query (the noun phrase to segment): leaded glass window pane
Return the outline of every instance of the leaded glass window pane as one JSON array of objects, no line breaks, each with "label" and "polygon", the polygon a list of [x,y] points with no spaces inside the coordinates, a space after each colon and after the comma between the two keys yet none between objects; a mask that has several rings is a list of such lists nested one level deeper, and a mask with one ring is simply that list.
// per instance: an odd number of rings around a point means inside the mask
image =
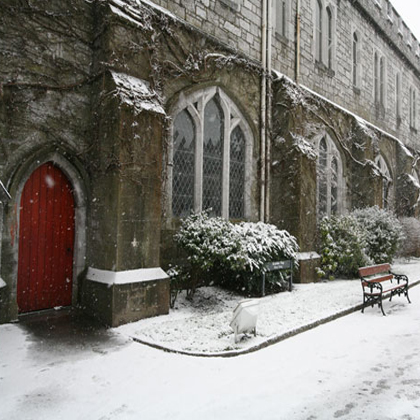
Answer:
[{"label": "leaded glass window pane", "polygon": [[374,58],[374,92],[375,102],[378,103],[379,103],[379,62],[377,53],[375,53]]},{"label": "leaded glass window pane", "polygon": [[337,158],[335,157],[334,156],[331,162],[331,214],[337,214],[338,210],[338,165]]},{"label": "leaded glass window pane", "polygon": [[315,18],[316,22],[316,32],[315,37],[316,35],[315,44],[315,55],[316,59],[320,62],[322,61],[322,5],[320,1],[321,0],[317,0],[316,3],[316,12],[315,10],[316,16]]},{"label": "leaded glass window pane", "polygon": [[285,32],[286,24],[286,1],[284,0],[277,0],[276,3],[276,32],[281,35],[284,36],[286,35],[286,30]]},{"label": "leaded glass window pane", "polygon": [[319,190],[319,211],[321,216],[327,215],[328,184],[327,161],[327,148],[326,139],[322,138],[320,142],[319,151],[319,164],[318,168]]},{"label": "leaded glass window pane", "polygon": [[389,182],[387,179],[383,179],[383,208],[386,209],[388,208],[388,204],[389,186]]},{"label": "leaded glass window pane", "polygon": [[204,133],[203,156],[203,210],[207,210],[211,209],[210,214],[214,216],[221,216],[222,185],[223,163],[224,119],[223,112],[215,97],[208,102],[205,108],[204,115]]},{"label": "leaded glass window pane", "polygon": [[327,19],[328,33],[327,31],[328,43],[328,59],[327,64],[330,69],[332,68],[332,56],[333,36],[333,20],[331,11],[329,7],[327,9]]},{"label": "leaded glass window pane", "polygon": [[230,150],[230,163],[229,186],[229,218],[240,218],[244,217],[244,200],[245,178],[245,138],[242,130],[238,125],[233,131],[231,135]]},{"label": "leaded glass window pane", "polygon": [[380,104],[383,105],[384,105],[385,95],[385,66],[384,59],[385,58],[381,57],[380,62],[380,72],[379,76],[380,80],[380,90],[379,94]]},{"label": "leaded glass window pane", "polygon": [[193,121],[188,111],[184,110],[177,115],[174,124],[174,133],[173,142],[174,146],[173,165],[172,198],[172,205],[173,215],[179,217],[184,217],[190,214],[194,207],[194,202],[195,144],[195,129]]},{"label": "leaded glass window pane", "polygon": [[358,69],[358,38],[356,33],[353,33],[353,85],[357,87],[358,81],[357,82],[358,77],[357,71]]}]

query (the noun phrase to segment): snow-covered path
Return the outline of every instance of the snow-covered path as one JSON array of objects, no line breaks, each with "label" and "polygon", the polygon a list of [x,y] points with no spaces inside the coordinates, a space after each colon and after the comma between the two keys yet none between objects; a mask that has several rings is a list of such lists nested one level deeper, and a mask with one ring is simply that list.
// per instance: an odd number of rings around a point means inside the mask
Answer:
[{"label": "snow-covered path", "polygon": [[233,358],[201,358],[167,353],[135,343],[114,340],[109,349],[85,347],[73,351],[71,345],[57,349],[45,345],[18,324],[0,325],[0,420],[52,419],[71,420],[140,419],[144,420],[229,419],[284,419],[327,420],[336,418],[351,419],[403,420],[420,418],[420,286],[410,289],[411,306],[402,297],[387,305],[388,316],[383,318],[377,310],[366,310],[365,314],[357,312],[299,335],[257,352]]}]

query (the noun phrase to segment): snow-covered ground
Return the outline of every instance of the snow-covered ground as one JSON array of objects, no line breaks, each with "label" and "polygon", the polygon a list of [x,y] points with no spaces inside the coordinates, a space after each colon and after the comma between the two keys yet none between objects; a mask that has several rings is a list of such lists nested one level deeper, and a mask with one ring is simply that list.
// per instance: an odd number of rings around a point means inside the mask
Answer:
[{"label": "snow-covered ground", "polygon": [[[192,302],[185,299],[185,292],[179,296],[173,309],[169,315],[152,318],[118,327],[117,331],[146,343],[162,346],[167,349],[193,354],[208,353],[242,352],[261,347],[264,343],[276,341],[308,326],[345,313],[361,304],[362,296],[360,280],[338,280],[307,284],[295,284],[292,292],[286,292],[257,299],[259,303],[259,313],[257,323],[257,336],[250,334],[240,336],[241,340],[235,345],[234,334],[230,324],[234,310],[243,297],[212,287],[202,288],[197,291]],[[405,261],[393,265],[393,271],[407,274],[412,282],[420,279],[420,261],[414,258],[411,262]],[[374,311],[380,313],[379,309],[375,307]],[[387,311],[387,302],[383,308]]]},{"label": "snow-covered ground", "polygon": [[[120,329],[111,331],[109,343],[89,345],[90,335],[76,341],[54,342],[21,323],[0,325],[0,420],[107,420],[195,420],[270,419],[311,420],[349,419],[408,420],[420,419],[420,285],[410,289],[411,305],[402,296],[384,304],[388,316],[383,317],[377,308],[368,308],[363,315],[358,311],[253,353],[231,358],[203,358],[165,352],[127,340]],[[415,281],[420,275],[419,261],[397,267]],[[319,319],[324,316],[325,304],[319,303],[311,307],[319,312],[310,319]],[[285,323],[296,306],[295,301],[288,311],[284,302]],[[187,309],[180,309],[171,315],[182,323],[182,313]],[[298,299],[303,289],[317,286],[300,286],[292,296]],[[329,293],[316,294],[312,297],[327,299]]]}]

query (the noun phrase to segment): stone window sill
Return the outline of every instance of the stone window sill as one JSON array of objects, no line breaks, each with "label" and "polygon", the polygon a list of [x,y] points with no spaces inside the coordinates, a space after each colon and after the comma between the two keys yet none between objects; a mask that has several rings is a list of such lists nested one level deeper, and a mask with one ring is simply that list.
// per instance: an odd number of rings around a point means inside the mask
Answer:
[{"label": "stone window sill", "polygon": [[377,118],[382,118],[382,120],[385,116],[385,109],[383,105],[379,103],[376,103],[375,106],[375,113]]},{"label": "stone window sill", "polygon": [[275,38],[278,42],[279,41],[284,44],[287,45],[289,44],[289,39],[285,36],[277,32],[275,32]]},{"label": "stone window sill", "polygon": [[230,9],[231,11],[236,12],[237,12],[239,8],[238,4],[234,1],[230,0],[219,0],[222,5]]},{"label": "stone window sill", "polygon": [[324,74],[329,77],[331,77],[331,78],[335,76],[335,72],[333,69],[329,68],[323,63],[316,60],[315,62],[315,66],[320,73]]}]

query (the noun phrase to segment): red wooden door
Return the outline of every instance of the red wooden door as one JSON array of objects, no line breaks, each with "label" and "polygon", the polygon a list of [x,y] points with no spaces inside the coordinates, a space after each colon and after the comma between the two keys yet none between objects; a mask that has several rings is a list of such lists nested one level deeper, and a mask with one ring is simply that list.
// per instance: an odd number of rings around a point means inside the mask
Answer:
[{"label": "red wooden door", "polygon": [[20,207],[19,250],[17,296],[19,312],[26,312],[62,306],[72,305],[72,278],[74,235],[74,200],[70,183],[62,171],[49,162],[35,170],[26,183],[23,190]]}]

